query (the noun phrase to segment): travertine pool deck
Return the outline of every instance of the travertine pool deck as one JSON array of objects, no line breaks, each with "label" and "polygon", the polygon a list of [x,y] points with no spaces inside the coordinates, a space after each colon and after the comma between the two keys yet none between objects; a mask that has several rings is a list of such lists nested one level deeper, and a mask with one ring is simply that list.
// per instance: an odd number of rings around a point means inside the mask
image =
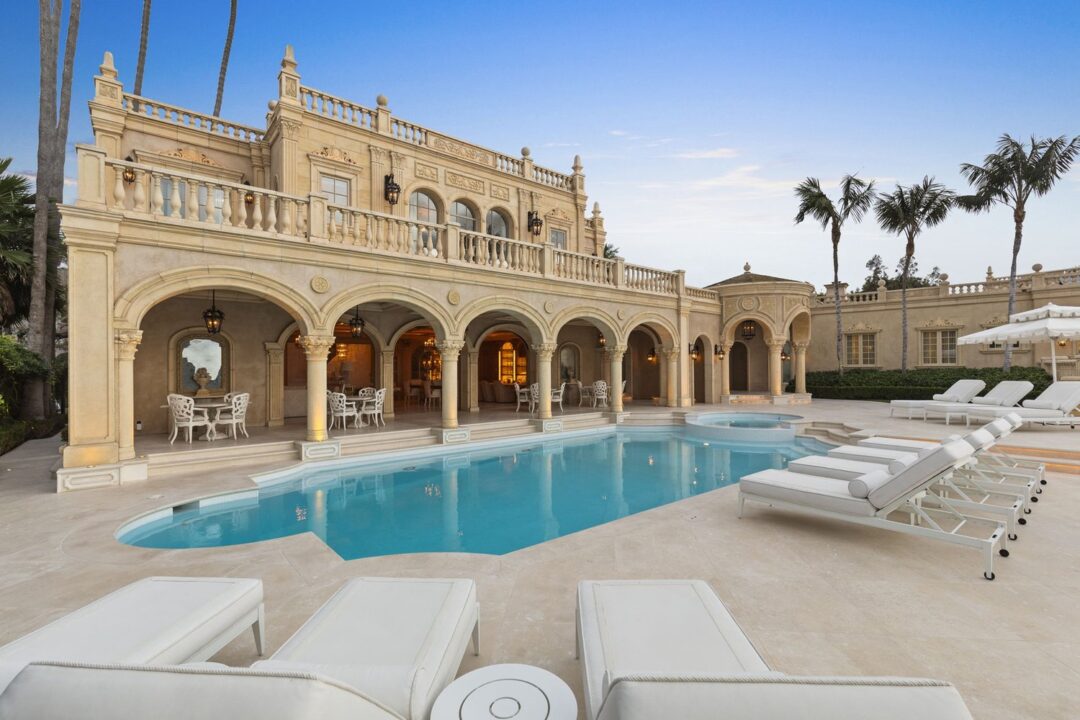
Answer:
[{"label": "travertine pool deck", "polygon": [[[471,577],[477,581],[481,608],[481,656],[466,655],[462,671],[497,662],[522,662],[546,667],[564,678],[580,696],[580,667],[574,657],[574,594],[580,579],[686,577],[707,579],[774,669],[793,674],[895,675],[943,678],[957,684],[976,719],[1072,718],[1080,713],[1080,476],[1054,474],[1008,559],[997,559],[995,582],[983,581],[978,554],[971,550],[752,506],[744,519],[735,519],[736,488],[725,488],[503,556],[452,554],[410,555],[343,561],[311,534],[241,546],[200,550],[151,550],[121,545],[112,536],[118,526],[141,512],[208,493],[250,485],[246,475],[262,467],[175,477],[119,488],[57,494],[49,470],[56,458],[57,440],[30,442],[0,459],[0,645],[129,582],[153,574],[261,577],[267,595],[268,651],[273,652],[346,578],[361,575]],[[887,406],[871,403],[816,401],[812,405],[774,409],[824,420],[842,421],[908,437],[942,437],[958,430],[940,423],[887,419]],[[1011,444],[1080,452],[1080,430],[1052,429],[1014,434]],[[245,666],[257,659],[248,633],[217,655],[221,662]]]}]

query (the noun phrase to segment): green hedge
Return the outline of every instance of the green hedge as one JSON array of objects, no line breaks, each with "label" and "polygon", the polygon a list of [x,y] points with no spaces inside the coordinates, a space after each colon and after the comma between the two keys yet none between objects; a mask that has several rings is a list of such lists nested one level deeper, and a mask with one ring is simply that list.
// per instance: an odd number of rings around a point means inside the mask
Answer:
[{"label": "green hedge", "polygon": [[20,345],[13,336],[0,335],[0,419],[10,417],[18,408],[23,384],[27,379],[35,377],[48,377],[49,369],[38,355]]},{"label": "green hedge", "polygon": [[[817,398],[836,399],[877,400],[884,401],[896,399],[931,399],[933,394],[943,392],[956,381],[962,379],[975,378],[985,381],[988,390],[1002,380],[1026,380],[1033,383],[1034,389],[1028,397],[1035,397],[1051,383],[1051,376],[1043,368],[1015,367],[1006,373],[1000,368],[953,368],[915,369],[902,374],[899,370],[848,370],[841,376],[835,371],[807,373],[807,391]],[[788,389],[793,392],[793,382]]]},{"label": "green hedge", "polygon": [[66,424],[66,415],[58,415],[43,420],[35,421],[10,420],[0,422],[0,455],[13,449],[27,440],[50,437],[62,429]]}]

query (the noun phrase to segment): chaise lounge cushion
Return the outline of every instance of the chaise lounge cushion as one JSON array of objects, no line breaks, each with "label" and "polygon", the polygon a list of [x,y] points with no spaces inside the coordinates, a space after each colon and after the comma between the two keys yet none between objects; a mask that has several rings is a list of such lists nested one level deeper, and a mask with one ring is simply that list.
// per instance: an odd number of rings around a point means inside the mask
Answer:
[{"label": "chaise lounge cushion", "polygon": [[465,579],[352,578],[268,660],[252,665],[258,669],[307,670],[335,679],[381,701],[406,718],[426,718],[436,697],[455,677],[478,618],[475,582]]},{"label": "chaise lounge cushion", "polygon": [[684,720],[864,720],[970,720],[971,716],[958,692],[952,685],[940,681],[904,678],[869,677],[709,676],[687,677],[636,675],[618,679],[613,683],[599,715],[599,720],[653,720],[666,718]]},{"label": "chaise lounge cushion", "polygon": [[826,511],[861,516],[873,516],[877,508],[867,499],[854,497],[850,491],[848,481],[809,475],[783,470],[769,469],[743,477],[739,483],[740,491],[757,497],[771,499]]},{"label": "chaise lounge cushion", "polygon": [[[881,469],[872,471],[861,476],[848,481],[848,486],[850,494],[854,497],[863,499],[868,498],[870,494],[892,479],[892,463],[888,469]],[[905,465],[903,469],[907,469]]]},{"label": "chaise lounge cushion", "polygon": [[873,489],[868,495],[868,499],[876,508],[884,509],[908,495],[949,469],[959,465],[974,452],[973,448],[964,440],[956,440],[945,443],[938,448],[919,456],[916,461],[891,477],[889,481]]},{"label": "chaise lounge cushion", "polygon": [[198,653],[240,621],[251,624],[263,600],[262,582],[256,579],[219,578],[149,577],[125,586],[5,646],[0,649],[0,691],[21,667],[32,661],[64,661],[118,663],[177,664],[193,659],[206,659]]},{"label": "chaise lounge cushion", "polygon": [[71,663],[34,663],[24,668],[0,697],[0,718],[15,720],[209,720],[252,718],[260,720],[295,720],[299,718],[316,718],[320,720],[402,720],[397,713],[351,688],[329,679],[306,673],[274,673],[256,670],[199,666],[95,665]]}]

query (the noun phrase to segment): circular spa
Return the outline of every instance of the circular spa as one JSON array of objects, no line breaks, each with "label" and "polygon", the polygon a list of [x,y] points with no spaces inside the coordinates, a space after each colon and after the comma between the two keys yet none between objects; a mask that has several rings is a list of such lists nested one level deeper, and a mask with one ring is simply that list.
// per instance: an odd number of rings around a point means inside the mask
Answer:
[{"label": "circular spa", "polygon": [[577,434],[559,439],[529,439],[478,444],[467,449],[433,446],[366,459],[351,458],[314,463],[254,477],[257,487],[204,498],[152,512],[130,521],[116,533],[121,543],[154,548],[190,548],[232,545],[312,532],[345,559],[420,552],[456,552],[504,554],[660,506],[732,485],[746,474],[769,468],[783,468],[792,459],[824,451],[825,445],[808,438],[772,443],[719,442],[690,436],[684,428],[649,429],[633,428]]},{"label": "circular spa", "polygon": [[786,414],[754,412],[718,412],[687,416],[686,423],[690,433],[696,437],[721,441],[779,443],[792,442],[795,438],[795,425],[803,420],[801,416]]}]

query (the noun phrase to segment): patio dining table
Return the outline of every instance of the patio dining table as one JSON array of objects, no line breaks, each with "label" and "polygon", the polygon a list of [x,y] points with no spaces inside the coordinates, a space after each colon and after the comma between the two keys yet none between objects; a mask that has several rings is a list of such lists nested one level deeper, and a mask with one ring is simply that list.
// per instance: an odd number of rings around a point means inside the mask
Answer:
[{"label": "patio dining table", "polygon": [[[207,431],[201,439],[207,441],[212,441],[217,440],[216,425],[220,420],[220,415],[223,410],[231,407],[231,404],[214,399],[201,402],[197,398],[194,406],[198,409],[205,409],[208,411],[213,411],[213,415],[207,428]],[[169,415],[170,433],[172,429],[173,417],[171,411]],[[158,406],[163,409],[169,409],[169,404]]]}]

